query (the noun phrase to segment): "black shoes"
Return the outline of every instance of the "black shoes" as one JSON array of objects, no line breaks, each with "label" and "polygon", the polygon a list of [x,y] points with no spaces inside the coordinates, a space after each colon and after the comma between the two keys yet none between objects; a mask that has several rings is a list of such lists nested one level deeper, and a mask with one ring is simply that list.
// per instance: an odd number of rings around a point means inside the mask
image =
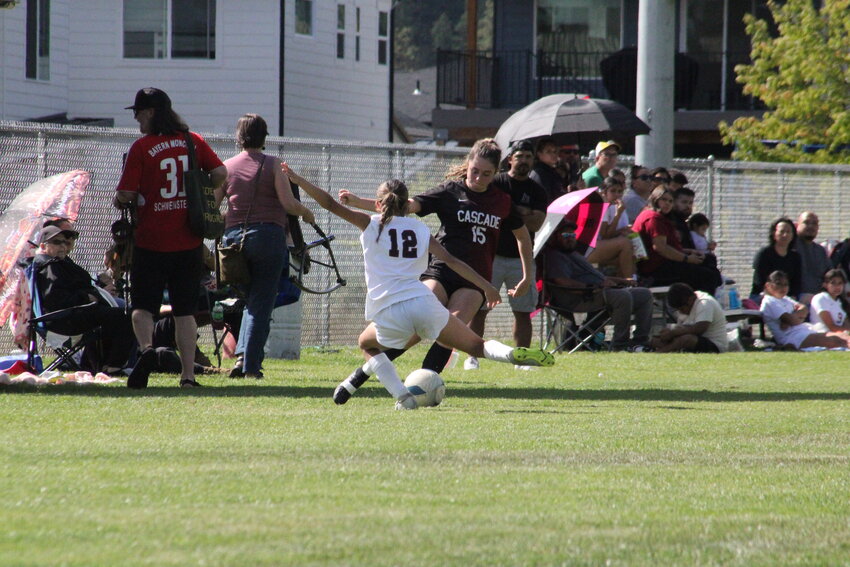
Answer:
[{"label": "black shoes", "polygon": [[157,352],[152,348],[148,347],[142,351],[135,366],[129,376],[127,382],[127,387],[133,389],[143,389],[147,387],[149,375],[155,368],[157,364]]},{"label": "black shoes", "polygon": [[243,357],[239,356],[236,361],[235,365],[231,370],[229,376],[231,378],[244,378],[245,374],[243,370]]},{"label": "black shoes", "polygon": [[354,372],[336,387],[333,396],[333,400],[338,406],[346,403],[357,389],[365,383],[369,378],[361,368],[357,368]]}]

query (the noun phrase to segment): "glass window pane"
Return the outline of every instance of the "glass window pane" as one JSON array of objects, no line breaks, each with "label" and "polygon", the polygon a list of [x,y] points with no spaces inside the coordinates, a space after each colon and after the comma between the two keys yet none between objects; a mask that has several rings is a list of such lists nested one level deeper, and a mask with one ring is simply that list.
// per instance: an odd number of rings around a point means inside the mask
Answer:
[{"label": "glass window pane", "polygon": [[165,58],[166,10],[166,0],[124,0],[123,26],[124,40],[124,58]]},{"label": "glass window pane", "polygon": [[312,35],[312,0],[295,0],[295,31],[297,34],[308,35]]},{"label": "glass window pane", "polygon": [[338,4],[337,21],[337,27],[340,31],[345,29],[345,5],[341,4]]},{"label": "glass window pane", "polygon": [[378,63],[382,65],[386,65],[388,60],[387,53],[387,41],[382,39],[378,43]]},{"label": "glass window pane", "polygon": [[539,0],[537,10],[537,48],[547,51],[611,52],[620,49],[620,34],[621,0]]},{"label": "glass window pane", "polygon": [[50,0],[30,0],[27,4],[26,20],[25,73],[25,78],[45,80],[49,80],[50,30]]},{"label": "glass window pane", "polygon": [[215,0],[172,0],[172,45],[171,54],[172,58],[194,58],[215,59]]},{"label": "glass window pane", "polygon": [[383,11],[379,13],[379,28],[378,35],[381,37],[388,37],[388,13]]},{"label": "glass window pane", "polygon": [[341,33],[337,33],[337,45],[336,52],[337,58],[341,59],[345,57],[345,34]]}]

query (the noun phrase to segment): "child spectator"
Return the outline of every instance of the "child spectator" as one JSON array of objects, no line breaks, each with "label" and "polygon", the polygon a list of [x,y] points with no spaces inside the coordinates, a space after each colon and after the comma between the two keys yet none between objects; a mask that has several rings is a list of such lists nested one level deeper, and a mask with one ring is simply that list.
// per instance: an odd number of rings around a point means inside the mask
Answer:
[{"label": "child spectator", "polygon": [[807,320],[809,311],[807,306],[788,297],[789,285],[789,278],[785,272],[778,270],[771,273],[768,277],[764,287],[765,295],[760,308],[766,325],[770,329],[777,344],[795,349],[814,347],[837,348],[847,348],[849,339],[835,334],[818,332]]},{"label": "child spectator", "polygon": [[815,295],[811,300],[809,320],[818,332],[847,334],[850,330],[850,322],[847,318],[847,313],[850,309],[845,293],[846,277],[841,269],[831,269],[825,273],[823,281],[824,291]]},{"label": "child spectator", "polygon": [[707,231],[710,226],[710,221],[703,213],[695,213],[689,217],[687,222],[695,250],[704,254],[715,251],[716,246],[716,242],[707,240]]},{"label": "child spectator", "polygon": [[684,283],[674,283],[668,288],[667,301],[670,307],[677,311],[678,323],[671,328],[662,329],[659,334],[652,339],[651,345],[655,351],[662,353],[676,352],[713,353],[728,352],[728,340],[725,315],[721,306],[713,296],[705,292],[696,290]]}]

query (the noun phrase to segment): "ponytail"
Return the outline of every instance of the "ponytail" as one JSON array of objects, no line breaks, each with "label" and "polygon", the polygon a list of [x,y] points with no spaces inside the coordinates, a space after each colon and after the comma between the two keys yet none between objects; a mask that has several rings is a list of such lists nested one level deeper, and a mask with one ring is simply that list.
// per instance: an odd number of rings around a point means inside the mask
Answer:
[{"label": "ponytail", "polygon": [[379,225],[377,240],[380,236],[385,225],[389,223],[394,216],[404,216],[407,214],[409,193],[407,186],[401,181],[397,179],[393,179],[382,183],[377,192],[378,200],[381,206],[381,215]]}]

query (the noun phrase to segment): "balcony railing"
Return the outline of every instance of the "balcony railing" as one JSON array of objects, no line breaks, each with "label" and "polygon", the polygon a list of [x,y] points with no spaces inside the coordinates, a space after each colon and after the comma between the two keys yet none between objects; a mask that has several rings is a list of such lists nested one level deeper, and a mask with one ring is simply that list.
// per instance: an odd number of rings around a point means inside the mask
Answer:
[{"label": "balcony railing", "polygon": [[[627,50],[613,54],[609,52],[533,52],[529,50],[464,52],[439,50],[437,54],[437,104],[484,108],[518,108],[549,94],[564,92],[584,93],[596,98],[611,98],[634,108],[634,89],[637,84],[635,55]],[[735,82],[734,65],[749,62],[749,54],[745,52],[677,54],[676,109],[701,110],[747,110],[761,108],[757,101],[742,93],[741,86]]]}]

